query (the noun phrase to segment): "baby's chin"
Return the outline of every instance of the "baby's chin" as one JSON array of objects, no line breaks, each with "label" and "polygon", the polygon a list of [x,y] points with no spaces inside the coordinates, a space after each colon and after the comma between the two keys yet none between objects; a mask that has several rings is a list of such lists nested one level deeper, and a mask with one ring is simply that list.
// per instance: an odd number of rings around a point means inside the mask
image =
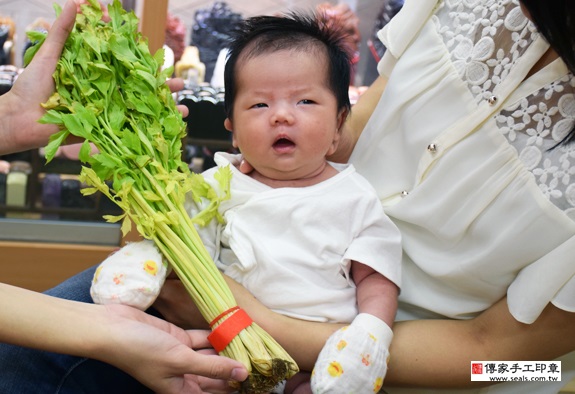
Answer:
[{"label": "baby's chin", "polygon": [[330,175],[326,175],[325,168],[318,168],[317,170],[305,171],[301,168],[294,169],[290,171],[283,168],[281,169],[266,169],[261,171],[255,170],[251,173],[249,175],[260,182],[274,188],[285,187],[304,187],[314,185],[330,177]]}]

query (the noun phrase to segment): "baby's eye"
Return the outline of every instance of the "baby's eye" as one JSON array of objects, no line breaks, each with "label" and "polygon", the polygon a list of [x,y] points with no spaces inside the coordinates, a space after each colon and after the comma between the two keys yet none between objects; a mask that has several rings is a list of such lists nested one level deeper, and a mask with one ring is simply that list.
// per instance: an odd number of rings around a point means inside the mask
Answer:
[{"label": "baby's eye", "polygon": [[304,100],[300,100],[299,103],[302,104],[314,104],[314,101],[309,99],[302,99]]},{"label": "baby's eye", "polygon": [[252,108],[263,108],[267,107],[267,104],[263,103],[258,103],[254,105],[253,104]]}]

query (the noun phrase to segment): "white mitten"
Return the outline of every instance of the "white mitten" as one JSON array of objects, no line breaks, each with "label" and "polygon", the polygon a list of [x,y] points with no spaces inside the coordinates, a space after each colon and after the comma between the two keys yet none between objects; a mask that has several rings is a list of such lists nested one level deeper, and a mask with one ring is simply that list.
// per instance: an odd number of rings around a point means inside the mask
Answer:
[{"label": "white mitten", "polygon": [[122,304],[132,306],[142,310],[147,309],[156,299],[168,273],[167,264],[163,262],[162,254],[157,250],[152,241],[145,240],[143,241],[130,243],[106,258],[96,270],[91,287],[91,295],[94,302],[98,304]]},{"label": "white mitten", "polygon": [[387,364],[389,356],[389,346],[393,337],[391,328],[381,320],[370,314],[360,313],[349,326],[344,327],[332,334],[321,351],[312,373],[311,386],[314,394],[335,393],[378,393],[382,386],[387,370]]}]

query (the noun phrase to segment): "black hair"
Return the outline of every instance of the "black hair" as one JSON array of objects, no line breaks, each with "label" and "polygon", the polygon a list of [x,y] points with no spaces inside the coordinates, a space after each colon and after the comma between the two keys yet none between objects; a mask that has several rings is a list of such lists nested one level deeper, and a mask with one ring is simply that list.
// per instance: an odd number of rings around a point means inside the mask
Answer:
[{"label": "black hair", "polygon": [[[575,74],[575,1],[571,0],[520,0],[529,13],[531,19],[541,34],[562,59],[564,61],[571,73]],[[575,127],[565,137],[558,145],[575,142]]]},{"label": "black hair", "polygon": [[349,99],[350,59],[343,45],[343,34],[339,31],[322,23],[320,18],[312,13],[308,15],[293,12],[282,16],[257,16],[246,19],[231,32],[231,39],[228,47],[229,51],[224,73],[225,95],[225,108],[226,116],[231,119],[233,110],[233,105],[236,94],[236,84],[235,77],[238,60],[283,50],[312,50],[326,54],[328,73],[328,85],[336,97],[338,110],[346,109],[348,113],[351,107]]}]

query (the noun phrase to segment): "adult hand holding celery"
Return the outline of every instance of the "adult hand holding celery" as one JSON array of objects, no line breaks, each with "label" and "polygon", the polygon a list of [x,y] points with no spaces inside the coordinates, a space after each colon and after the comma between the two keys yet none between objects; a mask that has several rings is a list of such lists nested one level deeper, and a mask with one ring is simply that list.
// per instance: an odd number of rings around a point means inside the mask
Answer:
[{"label": "adult hand holding celery", "polygon": [[[278,382],[293,375],[298,370],[295,362],[271,337],[240,310],[229,288],[205,248],[184,206],[186,194],[191,193],[195,200],[206,199],[211,201],[208,208],[192,220],[200,225],[212,219],[219,221],[217,205],[229,192],[230,170],[218,173],[223,195],[218,195],[199,174],[193,174],[181,159],[181,141],[186,133],[185,126],[165,82],[172,70],[161,71],[163,49],[151,55],[146,42],[138,32],[138,18],[132,13],[127,13],[116,0],[108,8],[110,22],[101,21],[102,13],[98,0],[90,0],[77,17],[75,26],[66,43],[54,75],[56,91],[44,106],[48,110],[41,122],[59,125],[61,131],[53,135],[46,149],[47,160],[51,160],[59,147],[70,134],[85,139],[79,156],[84,164],[80,177],[90,188],[84,189],[84,195],[100,191],[122,208],[123,215],[104,217],[110,222],[122,221],[122,233],[130,231],[132,221],[143,236],[154,241],[183,283],[205,319],[213,324],[215,342],[222,355],[242,361],[252,373],[239,390],[246,393],[267,392]],[[26,53],[26,60],[30,59],[44,39],[42,33],[31,33],[29,38],[40,43]],[[220,326],[226,330],[239,333],[228,339]],[[94,144],[100,153],[90,156],[90,144]],[[61,9],[55,4],[57,15]],[[106,181],[111,181],[112,187],[107,186]]]}]

